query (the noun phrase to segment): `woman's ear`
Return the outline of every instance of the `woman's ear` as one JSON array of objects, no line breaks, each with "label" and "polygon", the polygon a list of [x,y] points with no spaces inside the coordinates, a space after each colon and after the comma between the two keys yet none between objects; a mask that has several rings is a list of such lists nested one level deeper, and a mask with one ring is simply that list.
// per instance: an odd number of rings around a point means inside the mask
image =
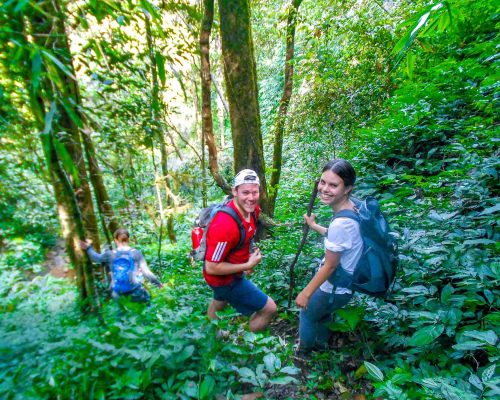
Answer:
[{"label": "woman's ear", "polygon": [[346,196],[350,196],[352,192],[353,188],[352,184],[351,186],[347,186],[345,189],[344,195],[345,194]]}]

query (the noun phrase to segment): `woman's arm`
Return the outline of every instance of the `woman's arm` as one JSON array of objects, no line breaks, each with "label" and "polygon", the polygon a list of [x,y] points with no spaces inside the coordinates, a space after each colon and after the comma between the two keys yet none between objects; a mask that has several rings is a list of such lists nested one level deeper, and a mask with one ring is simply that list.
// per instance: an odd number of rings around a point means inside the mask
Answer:
[{"label": "woman's arm", "polygon": [[325,236],[328,231],[328,229],[320,225],[315,222],[315,215],[311,213],[311,217],[306,214],[305,213],[304,218],[305,222],[309,225],[309,227],[324,236]]},{"label": "woman's arm", "polygon": [[80,241],[80,246],[84,251],[85,249],[92,262],[97,263],[109,262],[110,260],[110,253],[109,251],[105,251],[101,254],[96,252],[93,248],[90,241],[88,240],[83,240],[85,241]]},{"label": "woman's arm", "polygon": [[137,258],[139,268],[142,272],[144,277],[149,281],[159,287],[163,287],[162,283],[160,281],[155,275],[149,268],[143,255],[142,252],[141,252],[137,250],[138,258],[138,260]]},{"label": "woman's arm", "polygon": [[335,270],[340,263],[340,259],[341,253],[337,252],[333,252],[327,249],[325,255],[325,260],[324,264],[315,275],[311,280],[307,286],[300,292],[296,299],[297,306],[306,309],[310,298],[315,291],[326,281]]}]

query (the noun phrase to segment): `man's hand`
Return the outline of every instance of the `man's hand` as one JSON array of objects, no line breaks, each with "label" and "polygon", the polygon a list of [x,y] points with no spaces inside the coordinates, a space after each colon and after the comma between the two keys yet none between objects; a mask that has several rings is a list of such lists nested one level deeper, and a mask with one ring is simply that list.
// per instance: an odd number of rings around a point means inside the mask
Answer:
[{"label": "man's hand", "polygon": [[309,296],[303,291],[300,292],[295,301],[295,302],[297,306],[306,310],[309,302]]},{"label": "man's hand", "polygon": [[261,252],[259,248],[256,248],[254,252],[250,254],[250,256],[248,262],[249,267],[247,271],[250,270],[250,271],[261,261],[262,257],[262,256]]},{"label": "man's hand", "polygon": [[92,242],[90,240],[86,239],[84,241],[80,240],[79,244],[81,249],[86,250],[91,246]]}]

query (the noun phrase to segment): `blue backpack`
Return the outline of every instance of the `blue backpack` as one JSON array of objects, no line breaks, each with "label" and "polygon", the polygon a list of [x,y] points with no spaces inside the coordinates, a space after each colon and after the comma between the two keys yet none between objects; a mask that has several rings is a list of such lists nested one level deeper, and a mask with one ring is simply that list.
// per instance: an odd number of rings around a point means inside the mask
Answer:
[{"label": "blue backpack", "polygon": [[368,197],[364,200],[352,198],[358,212],[350,210],[342,210],[335,214],[334,219],[342,217],[353,219],[359,223],[363,244],[363,252],[354,270],[353,275],[348,274],[340,265],[332,275],[332,283],[337,286],[347,287],[353,290],[376,297],[387,297],[389,290],[395,279],[398,265],[398,247],[395,239],[390,233],[390,229],[386,219],[382,213],[378,201],[372,197]]},{"label": "blue backpack", "polygon": [[133,291],[138,285],[134,281],[133,277],[135,266],[133,257],[131,255],[131,250],[127,251],[116,251],[116,257],[113,261],[111,266],[111,270],[113,282],[112,290],[119,294],[127,293]]}]

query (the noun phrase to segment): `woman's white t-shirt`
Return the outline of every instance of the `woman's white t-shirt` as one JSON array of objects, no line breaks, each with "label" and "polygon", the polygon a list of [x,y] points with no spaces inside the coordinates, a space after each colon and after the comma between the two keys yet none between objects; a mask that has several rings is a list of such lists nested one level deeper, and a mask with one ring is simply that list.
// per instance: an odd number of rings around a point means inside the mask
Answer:
[{"label": "woman's white t-shirt", "polygon": [[[342,217],[333,220],[328,229],[328,235],[324,242],[325,249],[329,250],[336,253],[341,253],[340,258],[340,264],[337,268],[341,267],[348,273],[352,274],[362,254],[363,248],[363,243],[360,231],[359,223],[350,218]],[[333,285],[327,280],[319,287],[323,292],[332,293],[333,289]],[[353,293],[349,288],[337,287],[334,293],[338,294]]]}]

